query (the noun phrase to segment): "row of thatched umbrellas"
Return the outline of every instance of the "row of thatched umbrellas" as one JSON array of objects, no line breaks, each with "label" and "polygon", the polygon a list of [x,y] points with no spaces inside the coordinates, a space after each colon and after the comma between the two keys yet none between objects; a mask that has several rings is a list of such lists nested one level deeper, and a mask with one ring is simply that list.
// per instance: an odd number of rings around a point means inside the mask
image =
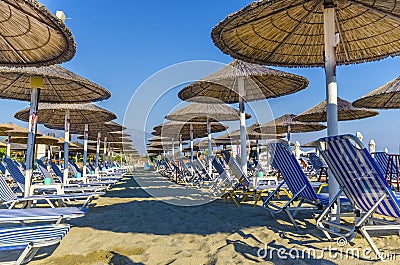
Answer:
[{"label": "row of thatched umbrellas", "polygon": [[[284,129],[288,134],[296,128],[296,121],[327,121],[328,136],[338,135],[338,121],[377,115],[375,111],[355,110],[349,103],[337,98],[336,65],[359,63],[381,59],[390,56],[397,56],[400,52],[400,40],[397,36],[400,31],[400,4],[396,2],[340,1],[333,0],[291,1],[273,1],[266,0],[256,2],[229,16],[213,29],[211,36],[216,46],[229,55],[249,63],[293,67],[303,66],[308,67],[324,66],[326,75],[326,101],[296,117],[289,115],[282,118],[282,122],[287,124]],[[244,101],[248,101],[279,96],[296,92],[308,86],[306,81],[286,73],[284,78],[264,68],[262,71],[236,60],[232,65],[232,70],[226,67],[207,77],[184,88],[179,94],[180,98],[188,101],[209,102],[209,98],[215,98],[228,103],[239,102],[241,117],[240,127],[241,133],[242,166],[245,170],[245,137]],[[354,106],[371,108],[398,108],[400,101],[398,78],[384,87],[372,92],[361,99],[354,102]],[[338,185],[334,178],[330,178],[330,199],[337,194]],[[265,86],[265,79],[276,78],[270,86]],[[256,93],[251,93],[253,83],[257,89]],[[262,127],[268,131],[272,125]],[[248,68],[257,70],[247,72]],[[272,126],[276,131],[280,127]]]},{"label": "row of thatched umbrellas", "polygon": [[[88,125],[101,122],[104,127],[96,125],[97,132],[111,132],[110,128],[103,123],[116,118],[114,114],[90,104],[81,105],[72,103],[86,103],[106,99],[111,96],[110,92],[104,88],[65,69],[57,64],[70,60],[76,53],[76,45],[71,32],[64,24],[65,16],[62,12],[58,12],[56,17],[44,6],[36,1],[26,0],[5,0],[0,2],[0,7],[3,11],[0,16],[2,23],[0,43],[0,65],[5,67],[0,67],[0,98],[30,101],[30,109],[24,110],[17,114],[17,118],[28,121],[26,163],[27,167],[25,179],[25,195],[29,194],[33,165],[35,144],[43,140],[43,136],[36,139],[37,123],[40,122],[52,127],[65,130],[64,162],[68,161],[69,134],[71,130],[71,121],[76,122],[75,132],[84,132],[85,138],[85,151],[87,145]],[[45,105],[38,107],[40,101],[50,103],[64,103],[64,106]],[[43,118],[38,116],[38,110],[44,114]],[[68,174],[68,169],[66,165],[64,174]],[[11,137],[11,132],[5,136]],[[88,115],[83,117],[86,110]]]}]

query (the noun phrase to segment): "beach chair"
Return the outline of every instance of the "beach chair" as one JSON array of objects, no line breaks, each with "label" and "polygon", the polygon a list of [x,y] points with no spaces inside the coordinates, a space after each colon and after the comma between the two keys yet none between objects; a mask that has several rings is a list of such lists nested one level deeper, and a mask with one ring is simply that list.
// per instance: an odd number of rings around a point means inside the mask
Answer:
[{"label": "beach chair", "polygon": [[76,163],[71,160],[69,160],[69,167],[72,173],[75,177],[72,180],[79,183],[80,182],[85,182],[78,185],[83,186],[106,186],[108,190],[111,186],[117,183],[119,179],[115,178],[104,178],[98,179],[98,176],[95,174],[86,174],[86,178],[82,172],[76,164]]},{"label": "beach chair", "polygon": [[106,194],[104,192],[90,193],[63,194],[59,195],[52,195],[54,194],[46,195],[34,195],[23,197],[18,197],[8,185],[6,181],[2,178],[0,178],[0,198],[1,204],[5,205],[10,209],[18,204],[22,203],[25,208],[28,204],[34,203],[37,201],[46,201],[50,207],[55,208],[56,206],[55,202],[61,203],[63,206],[67,206],[67,202],[71,203],[73,199],[74,200],[83,200],[82,208],[86,208],[95,197]]},{"label": "beach chair", "polygon": [[318,174],[318,180],[316,181],[320,182],[322,181],[322,177],[325,176],[326,178],[326,182],[328,182],[328,167],[323,159],[322,159],[315,153],[310,153],[309,156],[310,163],[311,163],[316,174]]},{"label": "beach chair", "polygon": [[375,152],[370,155],[374,157],[374,159],[378,168],[389,184],[393,189],[394,182],[395,183],[397,183],[397,191],[400,191],[400,181],[398,177],[399,173],[399,169],[397,168],[395,163],[389,159],[389,156],[384,152]]},{"label": "beach chair", "polygon": [[[362,144],[357,137],[350,135],[341,135],[332,137],[320,138],[318,147],[330,170],[339,184],[340,188],[336,198],[343,192],[348,198],[355,210],[354,216],[358,218],[353,225],[345,225],[330,221],[331,219],[330,212],[331,208],[335,206],[337,200],[333,200],[322,214],[317,218],[317,227],[322,230],[329,240],[332,234],[338,237],[343,237],[350,241],[355,237],[356,233],[361,233],[367,241],[377,256],[381,257],[378,249],[371,237],[369,231],[386,230],[400,230],[400,224],[397,219],[400,218],[400,202],[386,181],[382,173],[368,151]],[[387,217],[395,219],[391,222]]]},{"label": "beach chair", "polygon": [[[273,151],[272,164],[280,173],[283,177],[284,180],[280,183],[275,191],[270,194],[264,202],[263,206],[272,216],[281,212],[285,212],[297,231],[299,229],[296,222],[295,216],[299,211],[314,210],[323,210],[323,208],[329,204],[329,198],[328,194],[317,194],[312,184],[305,174],[294,155],[290,150],[289,146],[285,143],[278,142],[269,144],[269,146]],[[273,200],[276,193],[280,190],[283,185],[287,185],[293,196],[285,203],[281,206],[276,204]],[[340,198],[344,201],[345,201],[345,198]]]},{"label": "beach chair", "polygon": [[86,215],[88,211],[88,208],[74,207],[60,207],[58,208],[42,208],[8,209],[0,209],[0,223],[5,223],[18,222],[25,226],[25,222],[37,221],[46,222],[56,221],[56,224],[61,223],[65,219],[72,219],[82,217]]},{"label": "beach chair", "polygon": [[[65,224],[56,224],[54,225],[28,226],[5,228],[0,228],[0,253],[16,250],[20,250],[22,251],[16,261],[8,262],[6,264],[21,264],[29,262],[35,255],[40,248],[54,245],[59,243],[68,232],[70,230],[70,226]],[[7,257],[6,255],[2,254],[2,257]]]},{"label": "beach chair", "polygon": [[[106,190],[108,186],[96,185],[92,185],[84,183],[74,184],[70,184],[64,185],[63,183],[59,183],[55,183],[56,186],[57,184],[62,186],[62,191],[63,193],[90,192],[99,192],[104,191]],[[42,161],[38,160],[37,162],[37,166],[44,178],[52,178],[52,177],[51,173],[47,170],[47,167]],[[62,180],[60,177],[59,180],[61,182]]]}]

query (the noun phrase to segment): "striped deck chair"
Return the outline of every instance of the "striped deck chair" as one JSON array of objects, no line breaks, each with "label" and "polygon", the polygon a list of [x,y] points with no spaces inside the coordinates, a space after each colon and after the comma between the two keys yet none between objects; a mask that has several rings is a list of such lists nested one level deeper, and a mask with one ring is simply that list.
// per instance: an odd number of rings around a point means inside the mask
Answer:
[{"label": "striped deck chair", "polygon": [[[400,217],[400,202],[393,191],[391,190],[382,173],[368,151],[356,137],[351,135],[342,135],[338,136],[328,137],[319,140],[319,149],[321,153],[328,165],[330,170],[340,186],[340,190],[336,197],[342,192],[345,194],[355,209],[355,216],[359,217],[353,226],[334,223],[330,221],[330,209],[335,203],[335,199],[328,207],[317,219],[317,227],[322,230],[329,239],[331,239],[331,234],[341,237],[345,237],[350,241],[354,238],[356,233],[360,233],[363,235],[378,257],[380,252],[369,235],[369,230],[400,230],[400,222],[397,221]],[[397,218],[396,221],[390,221],[383,217],[388,217]],[[344,232],[339,232],[331,228],[332,226],[339,228]],[[375,224],[370,225],[372,220]]]},{"label": "striped deck chair", "polygon": [[84,177],[82,172],[76,164],[76,163],[71,160],[69,160],[69,167],[71,171],[74,176],[78,176],[78,174],[80,174],[81,178],[77,178],[73,179],[79,182],[86,182],[77,184],[82,187],[89,186],[107,186],[107,189],[118,182],[119,178],[100,178],[97,176],[89,175],[88,174],[86,178]]},{"label": "striped deck chair", "polygon": [[212,179],[208,172],[208,171],[201,160],[197,157],[194,162],[194,165],[198,168],[201,173],[202,179],[200,180],[205,181],[210,181]]},{"label": "striped deck chair", "polygon": [[[35,255],[40,248],[54,245],[59,243],[62,239],[70,230],[70,226],[65,224],[58,224],[54,225],[28,226],[5,228],[0,228],[0,253],[16,250],[23,250],[16,261],[8,261],[7,264],[21,264],[29,262]],[[2,254],[3,258],[8,256]]]},{"label": "striped deck chair", "polygon": [[224,169],[220,162],[215,158],[214,158],[212,162],[213,167],[218,174],[219,175],[216,179],[212,181],[212,183],[209,188],[213,195],[219,197],[226,199],[231,198],[236,205],[239,206],[236,196],[232,191],[233,190],[239,185],[239,181],[235,176],[231,176],[228,172],[228,171]]},{"label": "striped deck chair", "polygon": [[324,160],[319,157],[316,153],[310,153],[309,155],[309,159],[313,167],[313,169],[319,176],[317,181],[320,182],[322,181],[322,176],[326,175],[326,183],[328,180],[327,181],[328,175],[328,167]]},{"label": "striped deck chair", "polygon": [[[108,187],[106,186],[97,185],[93,185],[82,183],[78,183],[80,184],[71,184],[63,185],[63,189],[64,193],[89,192],[87,193],[94,192],[98,192],[103,191]],[[47,170],[47,166],[40,160],[37,160],[37,166],[44,178],[52,178],[52,177],[51,173]],[[62,182],[58,184],[62,185]],[[59,180],[61,180],[60,177]]]},{"label": "striped deck chair", "polygon": [[0,209],[0,223],[4,223],[19,222],[23,225],[28,221],[43,221],[47,222],[56,221],[56,224],[60,223],[64,219],[72,219],[82,217],[86,215],[88,211],[88,208],[72,207],[60,207],[58,208],[42,208],[10,209]]},{"label": "striped deck chair", "polygon": [[[295,216],[299,210],[323,210],[323,208],[329,204],[329,198],[328,194],[317,194],[315,191],[313,186],[305,174],[294,155],[290,150],[289,146],[285,143],[277,142],[269,145],[273,152],[272,163],[273,167],[279,170],[279,171],[283,177],[284,181],[280,183],[275,191],[269,195],[267,199],[263,202],[263,207],[273,216],[278,213],[285,212],[296,229],[297,231],[299,229],[295,220]],[[275,195],[285,183],[293,195],[282,207],[274,203],[273,199]],[[303,207],[303,203],[309,204]],[[293,206],[297,200],[297,205]],[[345,197],[340,199],[345,200]]]},{"label": "striped deck chair", "polygon": [[400,188],[400,181],[397,177],[398,169],[396,169],[396,167],[395,163],[392,163],[392,160],[389,164],[389,159],[388,155],[384,152],[374,152],[372,155],[375,161],[378,168],[389,184],[391,187],[396,181],[397,185],[397,189],[399,192]]},{"label": "striped deck chair", "polygon": [[[62,205],[66,207],[67,203],[71,203],[73,199],[74,200],[83,200],[82,208],[86,208],[95,196],[93,193],[62,194],[63,195],[35,195],[24,197],[18,197],[8,185],[4,179],[0,177],[0,199],[1,203],[11,209],[18,204],[22,203],[24,208],[28,203],[31,203],[37,201],[44,201],[48,203],[50,207],[55,208],[56,205],[55,202],[62,203]],[[96,193],[96,196],[100,195],[104,195],[104,193]]]}]

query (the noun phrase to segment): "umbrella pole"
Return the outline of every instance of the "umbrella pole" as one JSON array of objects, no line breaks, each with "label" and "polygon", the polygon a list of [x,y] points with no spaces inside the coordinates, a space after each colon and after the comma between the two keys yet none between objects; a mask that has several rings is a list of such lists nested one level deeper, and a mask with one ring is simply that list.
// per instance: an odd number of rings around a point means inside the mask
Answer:
[{"label": "umbrella pole", "polygon": [[7,157],[10,158],[11,156],[11,136],[12,135],[8,134],[7,147]]},{"label": "umbrella pole", "polygon": [[61,168],[61,162],[62,152],[61,147],[59,147],[59,150],[58,159],[59,160],[58,163]]},{"label": "umbrella pole", "polygon": [[190,124],[190,149],[191,161],[193,164],[193,126],[194,125]]},{"label": "umbrella pole", "polygon": [[182,140],[182,136],[180,135],[179,143],[180,153],[180,157],[182,160],[183,149]]},{"label": "umbrella pole", "polygon": [[82,167],[83,175],[83,176],[86,181],[86,177],[87,173],[86,170],[87,154],[88,136],[89,132],[89,128],[88,124],[85,124],[84,135],[84,142],[83,159],[83,169]]},{"label": "umbrella pole", "polygon": [[68,184],[68,167],[69,149],[69,140],[70,134],[69,136],[70,122],[70,111],[68,110],[66,110],[65,115],[65,132],[64,139],[65,137],[64,146],[64,166],[63,183],[64,185]]},{"label": "umbrella pole", "polygon": [[240,78],[238,79],[239,93],[239,101],[240,121],[240,144],[241,150],[240,148],[241,156],[241,166],[242,170],[246,175],[247,173],[247,165],[246,144],[246,127],[245,108],[244,101],[243,97],[245,96],[244,79],[245,78]]},{"label": "umbrella pole", "polygon": [[209,121],[209,119],[207,116],[207,125],[208,143],[208,167],[209,171],[208,173],[211,178],[212,176],[212,165],[213,153],[212,144],[211,139],[212,141],[212,136],[211,125]]},{"label": "umbrella pole", "polygon": [[174,138],[172,138],[172,160],[176,159],[175,158],[175,149],[174,142]]},{"label": "umbrella pole", "polygon": [[33,171],[34,161],[35,145],[35,141],[37,128],[38,106],[39,104],[40,88],[43,87],[44,81],[43,77],[37,76],[30,76],[31,93],[30,112],[29,118],[27,147],[26,160],[26,165],[27,169],[25,173],[25,184],[24,197],[29,196],[30,192],[31,179]]},{"label": "umbrella pole", "polygon": [[[334,136],[338,134],[338,122],[337,99],[336,65],[336,61],[335,20],[335,13],[333,1],[330,3],[325,3],[324,10],[324,32],[325,54],[325,64],[326,84],[327,126],[328,136]],[[329,181],[329,194],[330,202],[334,198],[339,191],[339,185],[332,174],[330,174]],[[336,206],[332,211],[332,214],[340,214],[340,205],[338,200]],[[340,221],[338,218],[333,217],[332,220]]]},{"label": "umbrella pole", "polygon": [[104,165],[102,166],[105,166],[106,160],[107,144],[107,137],[104,137],[103,153],[103,163]]},{"label": "umbrella pole", "polygon": [[[96,147],[96,151],[95,164],[95,170],[98,171],[99,167],[99,160],[100,146],[101,132],[98,132]],[[97,172],[96,173],[97,175]]]}]

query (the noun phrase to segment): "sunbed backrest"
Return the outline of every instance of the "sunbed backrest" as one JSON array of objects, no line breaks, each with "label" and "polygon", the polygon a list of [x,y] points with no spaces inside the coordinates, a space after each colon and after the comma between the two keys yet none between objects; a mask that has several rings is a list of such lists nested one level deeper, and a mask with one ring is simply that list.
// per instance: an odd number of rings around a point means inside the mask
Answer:
[{"label": "sunbed backrest", "polygon": [[318,199],[316,194],[312,187],[310,182],[304,173],[296,158],[291,152],[286,144],[282,143],[272,143],[270,146],[273,151],[272,163],[276,169],[280,171],[286,183],[293,194],[296,194],[300,192],[299,196],[310,201],[317,201]]},{"label": "sunbed backrest", "polygon": [[10,201],[16,199],[17,199],[17,197],[8,185],[6,181],[3,177],[0,176],[0,199],[5,202]]},{"label": "sunbed backrest", "polygon": [[309,159],[315,170],[320,170],[322,168],[327,167],[326,163],[319,157],[315,154],[317,153],[310,153],[309,155]]},{"label": "sunbed backrest", "polygon": [[[331,171],[335,177],[348,199],[358,208],[364,211],[368,211],[383,195],[388,194],[377,209],[377,213],[394,217],[400,217],[400,211],[397,200],[375,162],[369,153],[362,145],[356,137],[349,135],[342,135],[338,136],[330,137],[320,139],[320,150]],[[354,142],[360,147],[357,147]]]},{"label": "sunbed backrest", "polygon": [[21,190],[23,193],[25,186],[25,177],[16,164],[9,158],[5,158],[4,161],[6,163],[6,167],[9,172],[11,176],[17,184],[18,186]]}]

